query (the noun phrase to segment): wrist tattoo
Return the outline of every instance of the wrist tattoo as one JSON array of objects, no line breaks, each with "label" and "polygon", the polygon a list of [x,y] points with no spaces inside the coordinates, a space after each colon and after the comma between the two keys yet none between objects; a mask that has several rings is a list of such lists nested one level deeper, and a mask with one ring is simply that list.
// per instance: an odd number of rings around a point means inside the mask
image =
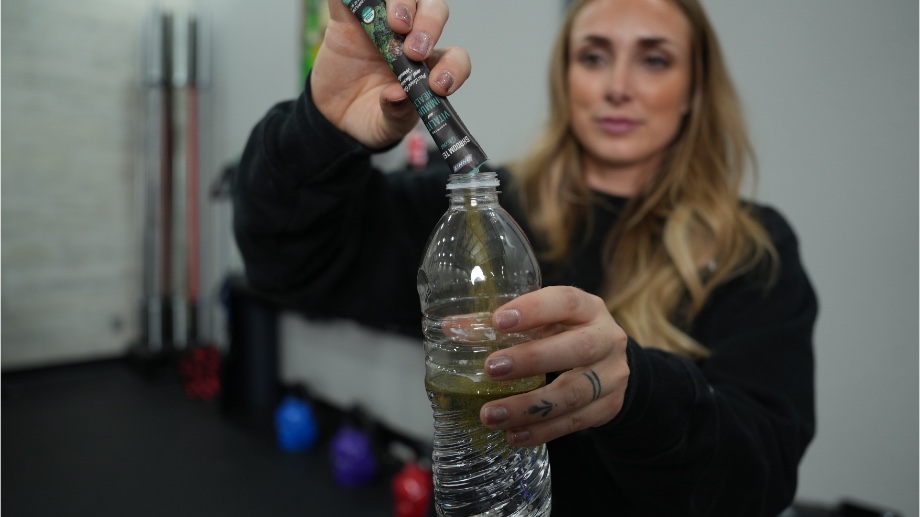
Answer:
[{"label": "wrist tattoo", "polygon": [[595,371],[591,370],[582,374],[590,381],[592,388],[592,396],[591,400],[592,402],[596,400],[600,397],[601,391],[601,383],[598,376]]}]

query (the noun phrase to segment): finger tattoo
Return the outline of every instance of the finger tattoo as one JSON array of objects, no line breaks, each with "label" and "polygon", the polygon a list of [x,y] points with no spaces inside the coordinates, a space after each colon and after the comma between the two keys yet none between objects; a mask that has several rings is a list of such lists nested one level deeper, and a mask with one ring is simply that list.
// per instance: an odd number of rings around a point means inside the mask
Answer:
[{"label": "finger tattoo", "polygon": [[588,379],[591,384],[592,388],[592,402],[596,400],[600,397],[601,391],[601,383],[597,374],[592,369],[588,372],[584,372],[583,375]]},{"label": "finger tattoo", "polygon": [[553,404],[548,401],[542,399],[540,405],[533,405],[527,409],[527,414],[533,415],[531,414],[541,413],[541,416],[546,417],[553,408]]}]

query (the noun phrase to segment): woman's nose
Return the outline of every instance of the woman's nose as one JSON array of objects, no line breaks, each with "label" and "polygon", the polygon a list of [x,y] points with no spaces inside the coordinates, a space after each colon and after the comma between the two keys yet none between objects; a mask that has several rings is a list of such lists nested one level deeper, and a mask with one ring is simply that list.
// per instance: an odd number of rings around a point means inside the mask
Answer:
[{"label": "woman's nose", "polygon": [[606,99],[616,107],[627,102],[631,99],[631,76],[627,61],[621,59],[615,61],[608,74],[605,95]]}]

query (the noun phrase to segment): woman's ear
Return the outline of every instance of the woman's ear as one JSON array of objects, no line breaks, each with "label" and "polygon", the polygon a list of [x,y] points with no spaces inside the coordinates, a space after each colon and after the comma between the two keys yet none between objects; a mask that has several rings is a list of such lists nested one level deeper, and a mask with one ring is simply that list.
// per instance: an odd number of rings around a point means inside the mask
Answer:
[{"label": "woman's ear", "polygon": [[691,91],[685,96],[681,111],[682,116],[686,116],[690,112],[692,103],[693,103],[694,93]]},{"label": "woman's ear", "polygon": [[690,89],[685,96],[681,111],[682,116],[688,115],[691,111],[696,99],[697,95],[694,89]]}]

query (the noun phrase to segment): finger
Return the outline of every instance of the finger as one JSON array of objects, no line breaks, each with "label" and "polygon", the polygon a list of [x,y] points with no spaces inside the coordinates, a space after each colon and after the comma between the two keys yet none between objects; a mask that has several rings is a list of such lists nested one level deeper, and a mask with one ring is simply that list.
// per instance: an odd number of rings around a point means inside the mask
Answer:
[{"label": "finger", "polygon": [[486,343],[491,344],[496,341],[496,333],[491,326],[491,319],[488,313],[474,313],[470,314],[454,315],[444,318],[440,323],[432,322],[436,325],[441,324],[441,330],[446,338],[450,339],[457,342],[469,344],[476,343]]},{"label": "finger", "polygon": [[382,89],[380,95],[380,104],[383,115],[379,138],[382,141],[394,141],[399,139],[414,127],[418,120],[418,116],[404,89],[396,81]]},{"label": "finger", "polygon": [[605,424],[613,419],[621,411],[629,368],[624,366],[624,372],[615,374],[604,382],[595,370],[585,369],[568,372],[549,385],[528,393],[502,399],[485,404],[480,412],[480,418],[484,425],[492,429],[505,430],[510,444],[518,446],[537,445],[570,433]]},{"label": "finger", "polygon": [[617,390],[619,376],[614,376],[613,380],[605,375],[603,380],[595,369],[582,368],[564,373],[550,384],[530,392],[493,401],[483,405],[480,411],[480,418],[484,425],[493,429],[507,429],[531,426],[545,421],[564,417],[585,407]]},{"label": "finger", "polygon": [[503,332],[514,332],[534,329],[545,325],[561,323],[571,325],[579,325],[591,322],[599,315],[609,315],[604,301],[600,298],[574,287],[564,286],[551,286],[521,296],[500,307],[492,317],[497,329]]},{"label": "finger", "polygon": [[[411,29],[406,36],[404,47],[407,56],[411,59],[418,61],[427,59],[441,35],[445,24],[449,16],[449,9],[445,0],[418,0],[412,20]],[[406,3],[407,7],[412,4]]]},{"label": "finger", "polygon": [[599,324],[581,327],[534,341],[523,343],[495,352],[486,359],[484,366],[486,373],[494,380],[502,380],[513,379],[552,372],[563,371],[596,363],[602,360],[619,348],[625,348],[626,339],[625,334],[610,320],[610,325]]},{"label": "finger", "polygon": [[416,1],[390,1],[387,5],[387,19],[390,26],[396,34],[407,34],[412,28],[414,18],[416,9]]},{"label": "finger", "polygon": [[330,21],[337,21],[352,24],[356,24],[357,22],[353,13],[351,13],[348,5],[340,0],[328,0],[327,4],[329,9]]},{"label": "finger", "polygon": [[429,82],[432,89],[437,95],[446,96],[452,94],[464,83],[471,73],[471,63],[469,54],[463,48],[452,47],[445,49],[437,49],[431,52],[431,56],[427,61],[431,71]]},{"label": "finger", "polygon": [[[601,398],[595,403],[559,417],[539,422],[528,426],[511,428],[506,431],[506,439],[512,446],[523,447],[540,445],[569,434],[605,424],[614,418],[608,414],[616,415],[622,407],[622,398],[618,401],[614,396]],[[612,406],[611,410],[603,409],[604,405]]]}]

